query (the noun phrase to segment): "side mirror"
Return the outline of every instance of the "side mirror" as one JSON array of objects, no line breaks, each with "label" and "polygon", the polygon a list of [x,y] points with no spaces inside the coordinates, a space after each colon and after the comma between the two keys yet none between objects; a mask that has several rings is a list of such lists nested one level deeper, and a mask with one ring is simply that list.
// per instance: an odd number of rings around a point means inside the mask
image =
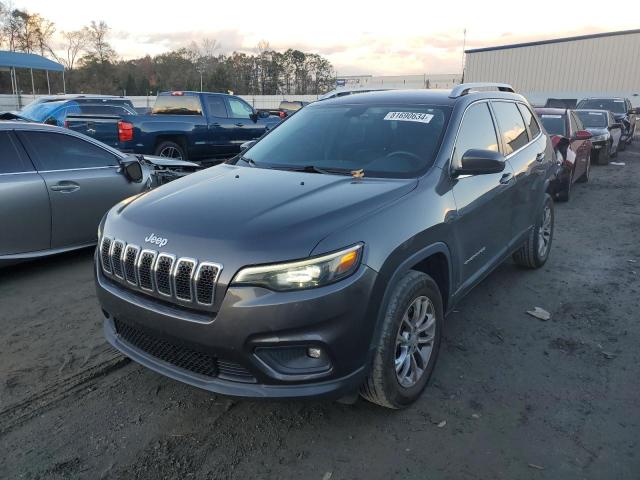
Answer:
[{"label": "side mirror", "polygon": [[253,146],[256,142],[256,140],[252,140],[245,142],[240,145],[240,150],[243,151],[247,150],[248,149]]},{"label": "side mirror", "polygon": [[136,183],[140,183],[143,178],[142,164],[137,160],[134,160],[123,162],[122,170],[125,176],[132,182]]},{"label": "side mirror", "polygon": [[48,117],[44,122],[44,124],[56,126],[58,125],[57,120],[53,117]]},{"label": "side mirror", "polygon": [[592,134],[589,132],[585,130],[578,130],[575,134],[575,138],[579,140],[587,140],[592,138]]},{"label": "side mirror", "polygon": [[468,149],[463,155],[461,161],[461,166],[455,170],[455,175],[475,175],[497,173],[502,172],[505,168],[505,160],[502,154],[493,150],[475,149]]}]

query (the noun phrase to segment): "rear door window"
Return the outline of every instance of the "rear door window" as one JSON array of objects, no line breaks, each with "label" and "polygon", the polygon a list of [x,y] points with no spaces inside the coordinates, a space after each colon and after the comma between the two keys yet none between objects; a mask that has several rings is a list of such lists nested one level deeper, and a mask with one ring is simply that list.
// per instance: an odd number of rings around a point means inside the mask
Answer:
[{"label": "rear door window", "polygon": [[505,148],[505,156],[521,148],[527,144],[529,140],[523,119],[516,104],[512,102],[507,102],[497,101],[492,103],[493,107],[495,111],[502,138]]},{"label": "rear door window", "polygon": [[528,127],[530,133],[531,139],[535,138],[540,132],[540,128],[536,119],[528,107],[522,104],[518,104],[518,107],[527,127]]},{"label": "rear door window", "polygon": [[9,132],[0,132],[0,174],[15,173],[33,171],[33,166],[27,160],[22,158]]},{"label": "rear door window", "polygon": [[48,171],[116,166],[119,164],[117,158],[109,152],[89,142],[73,136],[59,133],[39,132],[20,132],[19,134],[29,153],[36,163],[39,171]]},{"label": "rear door window", "polygon": [[556,114],[541,114],[540,118],[545,129],[550,135],[555,135],[566,136],[566,124],[564,115]]},{"label": "rear door window", "polygon": [[220,96],[216,95],[208,95],[205,100],[208,110],[209,116],[220,118],[227,118],[227,111],[225,105],[224,98]]},{"label": "rear door window", "polygon": [[471,149],[477,149],[498,151],[498,141],[492,117],[487,103],[483,102],[470,106],[466,111],[459,131],[454,150],[452,161],[454,168],[461,167],[461,159],[465,152]]}]

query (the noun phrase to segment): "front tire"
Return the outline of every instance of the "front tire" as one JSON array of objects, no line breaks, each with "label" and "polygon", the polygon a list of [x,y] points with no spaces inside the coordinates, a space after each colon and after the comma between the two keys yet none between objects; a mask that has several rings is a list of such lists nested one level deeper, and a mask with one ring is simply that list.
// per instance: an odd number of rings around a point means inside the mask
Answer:
[{"label": "front tire", "polygon": [[554,205],[551,196],[547,194],[543,208],[538,220],[528,235],[527,239],[522,247],[513,254],[513,259],[516,264],[527,268],[536,269],[542,267],[546,262],[548,258],[553,238],[554,228]]},{"label": "front tire", "polygon": [[418,398],[426,386],[435,366],[441,340],[444,315],[441,293],[435,281],[426,274],[411,270],[400,281],[395,287],[384,316],[381,336],[375,351],[371,370],[360,391],[361,396],[371,402],[388,408],[397,409],[407,407]]},{"label": "front tire", "polygon": [[601,149],[598,153],[598,155],[596,163],[599,165],[605,166],[609,164],[612,147],[612,142],[610,142],[606,144],[605,148]]}]

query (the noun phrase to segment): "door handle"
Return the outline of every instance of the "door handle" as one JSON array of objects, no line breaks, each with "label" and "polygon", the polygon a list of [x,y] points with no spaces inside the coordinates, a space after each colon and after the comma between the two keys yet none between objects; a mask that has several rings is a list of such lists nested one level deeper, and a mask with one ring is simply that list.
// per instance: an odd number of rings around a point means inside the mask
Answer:
[{"label": "door handle", "polygon": [[541,162],[545,159],[545,153],[543,152],[536,154],[536,161]]},{"label": "door handle", "polygon": [[511,173],[507,173],[503,174],[499,182],[504,185],[509,184],[514,177],[515,176]]},{"label": "door handle", "polygon": [[239,127],[243,127],[245,125],[242,123],[236,123],[235,126]]},{"label": "door handle", "polygon": [[73,182],[61,182],[50,186],[50,190],[63,193],[69,193],[77,191],[81,187],[77,183]]}]

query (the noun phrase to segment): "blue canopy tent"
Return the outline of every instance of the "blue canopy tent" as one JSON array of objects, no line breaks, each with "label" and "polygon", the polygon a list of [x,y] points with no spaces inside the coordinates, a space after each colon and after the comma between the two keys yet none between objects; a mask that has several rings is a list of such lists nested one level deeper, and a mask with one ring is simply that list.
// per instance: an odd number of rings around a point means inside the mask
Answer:
[{"label": "blue canopy tent", "polygon": [[31,73],[32,92],[35,96],[35,89],[33,75],[33,70],[44,70],[46,73],[48,92],[51,93],[49,78],[49,71],[62,72],[63,92],[66,93],[66,85],[64,77],[64,66],[61,64],[36,54],[8,51],[0,51],[0,69],[8,69],[11,77],[12,88],[12,92],[15,96],[19,93],[15,69],[20,68],[29,69]]}]

